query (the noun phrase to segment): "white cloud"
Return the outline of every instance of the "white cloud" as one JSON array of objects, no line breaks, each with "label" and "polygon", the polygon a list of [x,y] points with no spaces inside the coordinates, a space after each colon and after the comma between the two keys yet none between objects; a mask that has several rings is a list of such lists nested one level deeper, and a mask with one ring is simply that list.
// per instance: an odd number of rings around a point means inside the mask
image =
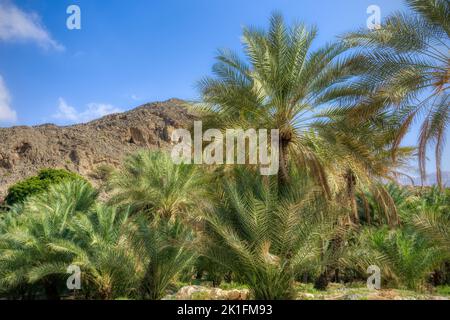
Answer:
[{"label": "white cloud", "polygon": [[0,41],[29,41],[34,42],[46,49],[54,49],[60,51],[64,50],[64,46],[55,41],[42,24],[38,15],[34,13],[26,13],[8,1],[0,0]]},{"label": "white cloud", "polygon": [[79,112],[73,107],[68,104],[63,98],[59,98],[58,103],[58,111],[53,117],[57,119],[73,123],[78,122],[87,122],[104,116],[109,114],[122,112],[122,110],[113,106],[109,104],[97,103],[91,103],[87,104],[86,109],[81,112]]},{"label": "white cloud", "polygon": [[53,117],[58,119],[65,120],[74,121],[74,122],[78,121],[78,114],[76,110],[76,109],[71,106],[69,106],[63,98],[59,98],[58,101],[58,113],[56,113]]},{"label": "white cloud", "polygon": [[10,105],[11,99],[8,91],[1,75],[0,76],[0,122],[14,122],[17,120],[17,116],[16,111],[13,110]]}]

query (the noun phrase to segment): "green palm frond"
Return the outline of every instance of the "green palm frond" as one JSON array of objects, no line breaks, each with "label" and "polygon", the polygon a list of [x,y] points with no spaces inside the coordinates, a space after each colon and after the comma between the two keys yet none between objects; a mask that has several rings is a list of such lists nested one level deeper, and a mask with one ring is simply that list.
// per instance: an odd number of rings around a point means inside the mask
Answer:
[{"label": "green palm frond", "polygon": [[[447,0],[406,0],[414,14],[398,13],[389,16],[382,24],[380,29],[368,31],[364,30],[348,34],[344,38],[345,43],[356,48],[356,55],[365,59],[365,68],[360,69],[360,74],[352,80],[354,89],[345,91],[330,93],[330,97],[339,105],[353,106],[352,114],[364,121],[381,110],[390,110],[402,113],[403,117],[398,119],[401,124],[392,149],[397,149],[414,122],[419,119],[422,123],[419,139],[419,163],[422,179],[426,178],[425,165],[427,146],[434,145],[435,149],[438,185],[442,188],[441,170],[440,166],[445,135],[449,119],[449,60],[450,39],[449,34],[450,6]],[[349,94],[340,98],[339,94]]]},{"label": "green palm frond", "polygon": [[337,217],[327,211],[327,204],[322,202],[320,189],[312,187],[304,180],[300,180],[291,188],[286,189],[280,195],[276,180],[263,178],[247,173],[246,169],[236,169],[236,175],[223,181],[222,187],[224,191],[215,211],[205,215],[204,245],[203,249],[206,256],[236,274],[239,279],[250,286],[256,299],[278,299],[290,297],[293,282],[296,275],[311,268],[311,265],[324,266],[336,260],[327,246],[339,230]]},{"label": "green palm frond", "polygon": [[[245,59],[239,58],[237,54],[223,49],[217,57],[217,62],[213,67],[213,77],[204,78],[198,85],[203,98],[200,107],[205,112],[204,117],[206,127],[231,128],[255,128],[280,129],[281,150],[279,178],[284,185],[288,180],[287,173],[288,162],[294,162],[299,158],[302,165],[315,173],[323,170],[320,158],[314,155],[314,150],[309,143],[304,142],[309,138],[309,130],[311,126],[311,115],[318,111],[321,106],[328,101],[327,95],[333,87],[341,85],[359,69],[359,58],[339,58],[348,47],[340,43],[332,43],[318,49],[313,49],[313,44],[317,34],[316,28],[300,24],[287,25],[280,14],[276,13],[271,16],[268,30],[251,27],[244,28],[242,39]],[[327,180],[322,173],[313,176],[322,187],[327,190]]]},{"label": "green palm frond", "polygon": [[193,213],[195,208],[199,208],[207,197],[208,193],[204,187],[207,182],[207,176],[196,167],[188,164],[175,165],[169,155],[161,152],[140,152],[129,157],[124,164],[124,168],[115,174],[110,182],[112,192],[111,203],[131,208],[132,212],[144,211],[153,216],[162,216],[173,217],[179,215],[185,217]]}]

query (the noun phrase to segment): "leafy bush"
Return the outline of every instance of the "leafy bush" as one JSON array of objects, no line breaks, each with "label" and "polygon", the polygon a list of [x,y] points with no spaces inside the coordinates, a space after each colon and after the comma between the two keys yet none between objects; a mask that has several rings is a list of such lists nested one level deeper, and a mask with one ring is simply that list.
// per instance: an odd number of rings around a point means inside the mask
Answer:
[{"label": "leafy bush", "polygon": [[35,176],[31,177],[19,182],[12,186],[8,189],[8,193],[5,199],[6,204],[10,206],[22,202],[31,195],[38,194],[48,190],[51,185],[59,183],[68,180],[79,180],[86,181],[82,177],[72,172],[66,170],[60,169],[43,169]]},{"label": "leafy bush", "polygon": [[446,286],[440,286],[436,287],[436,293],[442,295],[450,296],[450,286],[448,285],[444,285]]}]

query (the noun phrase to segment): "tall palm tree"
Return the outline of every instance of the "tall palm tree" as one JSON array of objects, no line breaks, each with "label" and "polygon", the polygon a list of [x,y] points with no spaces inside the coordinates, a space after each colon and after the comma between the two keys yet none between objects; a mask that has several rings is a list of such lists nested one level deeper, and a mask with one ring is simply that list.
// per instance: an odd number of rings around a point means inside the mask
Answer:
[{"label": "tall palm tree", "polygon": [[[314,122],[313,126],[321,140],[315,147],[317,153],[327,169],[330,188],[338,190],[338,197],[347,202],[352,214],[352,222],[358,223],[359,219],[357,204],[357,195],[368,189],[379,196],[379,200],[384,204],[393,203],[384,187],[385,181],[391,181],[395,180],[401,168],[405,166],[412,155],[414,149],[406,147],[398,148],[395,159],[391,157],[389,151],[395,138],[397,127],[396,121],[386,114],[380,114],[367,121],[356,126],[348,122],[347,110],[330,108],[316,116],[320,119]],[[388,208],[393,210],[395,221],[395,206],[389,204]]]},{"label": "tall palm tree", "polygon": [[434,143],[438,186],[442,187],[441,163],[446,131],[450,122],[449,92],[450,70],[450,40],[450,3],[446,0],[405,0],[412,13],[397,13],[390,16],[384,21],[379,29],[370,31],[364,30],[346,35],[345,39],[347,43],[359,49],[357,55],[366,59],[365,68],[354,82],[352,87],[346,86],[329,93],[328,99],[334,94],[340,97],[340,101],[347,105],[354,104],[353,115],[366,119],[380,110],[391,110],[392,114],[401,123],[393,148],[397,148],[415,120],[421,119],[422,123],[419,138],[419,167],[423,181],[426,175],[425,166],[427,146]]},{"label": "tall palm tree", "polygon": [[268,31],[250,27],[244,29],[242,38],[246,60],[241,59],[238,55],[227,50],[220,50],[217,57],[217,62],[213,67],[214,77],[208,77],[199,82],[199,86],[202,96],[202,106],[205,113],[205,121],[217,128],[249,128],[280,129],[279,183],[284,184],[288,183],[288,158],[291,153],[292,159],[312,171],[319,181],[324,182],[324,172],[319,160],[311,148],[313,136],[307,134],[312,116],[320,105],[326,102],[323,98],[326,92],[355,72],[357,60],[338,59],[339,55],[347,49],[340,43],[332,43],[318,49],[311,48],[318,32],[315,27],[309,28],[301,23],[286,27],[281,14],[273,14],[270,20],[270,26]]}]

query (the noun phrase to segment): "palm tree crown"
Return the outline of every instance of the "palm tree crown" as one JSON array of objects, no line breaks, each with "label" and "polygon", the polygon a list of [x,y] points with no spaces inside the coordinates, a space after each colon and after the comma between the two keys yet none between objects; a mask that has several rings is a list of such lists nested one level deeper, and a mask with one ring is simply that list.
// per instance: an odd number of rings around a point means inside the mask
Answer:
[{"label": "palm tree crown", "polygon": [[326,92],[349,76],[354,69],[354,64],[349,60],[337,58],[346,49],[343,45],[336,43],[330,44],[318,49],[311,49],[317,34],[316,28],[309,28],[302,24],[296,24],[291,27],[286,26],[281,15],[275,13],[270,20],[270,26],[268,31],[252,28],[245,28],[242,36],[246,60],[241,59],[238,55],[226,50],[220,50],[213,71],[216,77],[209,77],[202,80],[199,85],[211,122],[217,127],[231,128],[235,127],[276,129],[280,129],[280,156],[279,179],[284,184],[288,179],[288,153],[295,153],[295,160],[317,173],[321,168],[319,162],[310,146],[314,136],[307,134],[313,112],[325,102],[323,98]]},{"label": "palm tree crown", "polygon": [[[446,0],[406,0],[414,14],[398,13],[388,17],[379,30],[354,32],[344,37],[348,43],[360,49],[357,54],[365,57],[366,67],[356,79],[352,88],[345,87],[334,92],[345,105],[353,104],[356,108],[353,113],[366,119],[380,110],[394,110],[391,115],[396,118],[400,125],[394,145],[394,149],[398,146],[416,118],[422,120],[419,142],[419,163],[422,179],[425,178],[426,147],[434,142],[438,185],[442,188],[442,180],[440,167],[446,132],[450,121],[449,92],[450,70],[450,40],[450,3]],[[345,91],[346,97],[341,99]]]}]

